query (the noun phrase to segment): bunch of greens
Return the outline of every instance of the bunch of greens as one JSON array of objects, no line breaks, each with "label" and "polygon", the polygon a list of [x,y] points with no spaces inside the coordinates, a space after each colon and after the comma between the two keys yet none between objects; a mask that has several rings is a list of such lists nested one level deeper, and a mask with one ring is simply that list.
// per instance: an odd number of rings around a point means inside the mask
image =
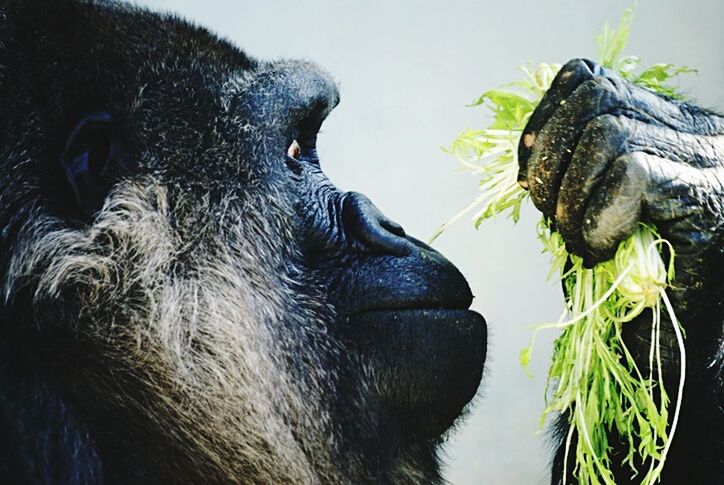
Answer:
[{"label": "bunch of greens", "polygon": [[[641,223],[634,235],[620,245],[614,258],[587,270],[580,258],[567,252],[561,236],[550,228],[549,220],[542,220],[537,233],[552,261],[551,275],[558,274],[566,289],[565,310],[558,322],[539,326],[537,330],[549,328],[564,329],[555,344],[548,382],[551,392],[541,419],[543,425],[548,414],[567,413],[570,425],[565,445],[565,460],[569,455],[576,434],[574,475],[580,484],[614,484],[608,439],[614,432],[629,445],[625,461],[635,474],[645,471],[636,469],[636,462],[648,468],[640,483],[653,484],[659,480],[677,424],[685,375],[685,351],[680,327],[665,291],[674,277],[674,252],[670,245],[659,237],[654,227]],[[493,121],[487,129],[465,131],[456,138],[449,150],[467,169],[480,176],[482,195],[437,231],[433,238],[462,216],[475,209],[475,225],[500,213],[508,213],[516,222],[527,193],[518,184],[517,145],[524,127],[561,66],[557,64],[541,64],[536,67],[523,66],[524,80],[510,84],[505,89],[485,91],[472,105],[485,105],[493,111]],[[677,91],[667,83],[678,75],[692,70],[659,63],[634,74],[640,60],[633,56],[621,56],[627,42],[633,14],[627,9],[616,29],[612,30],[606,25],[597,39],[601,64],[634,83],[668,96],[678,97]],[[669,429],[669,399],[663,385],[660,349],[661,307],[666,309],[675,330],[681,354],[681,364],[678,394],[672,423]],[[622,326],[647,310],[653,315],[648,373],[640,371],[622,339]],[[521,362],[525,367],[530,362],[535,333],[530,346],[521,352]],[[671,256],[666,264],[659,251],[665,244]]]}]

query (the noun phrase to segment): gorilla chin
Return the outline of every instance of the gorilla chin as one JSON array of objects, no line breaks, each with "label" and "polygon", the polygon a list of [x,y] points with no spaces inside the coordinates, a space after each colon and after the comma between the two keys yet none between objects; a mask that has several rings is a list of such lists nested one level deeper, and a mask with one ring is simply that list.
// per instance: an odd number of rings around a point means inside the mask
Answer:
[{"label": "gorilla chin", "polygon": [[486,351],[486,323],[480,315],[468,310],[473,298],[466,280],[451,262],[388,219],[362,194],[340,190],[324,175],[316,149],[318,130],[340,96],[330,76],[313,64],[296,61],[260,61],[206,31],[181,20],[113,1],[55,0],[0,0],[0,135],[0,272],[2,279],[0,365],[0,472],[8,483],[411,483],[441,483],[437,453],[443,434],[463,412],[481,381]]},{"label": "gorilla chin", "polygon": [[486,328],[484,318],[474,311],[445,309],[409,309],[405,310],[379,310],[365,312],[350,318],[351,325],[358,330],[357,343],[379,370],[380,392],[386,401],[395,404],[398,423],[402,431],[416,437],[433,439],[439,436],[451,426],[475,394],[481,379],[486,350]]}]

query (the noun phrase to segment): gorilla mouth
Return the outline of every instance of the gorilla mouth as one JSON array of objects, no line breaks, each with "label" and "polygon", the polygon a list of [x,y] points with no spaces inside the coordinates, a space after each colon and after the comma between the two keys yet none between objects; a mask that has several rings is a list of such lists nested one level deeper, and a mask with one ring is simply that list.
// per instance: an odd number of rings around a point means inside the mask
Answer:
[{"label": "gorilla mouth", "polygon": [[474,396],[481,381],[487,349],[487,329],[485,319],[478,313],[469,309],[474,298],[466,279],[450,261],[424,243],[405,235],[410,247],[409,253],[393,257],[371,256],[360,258],[352,270],[343,273],[335,286],[341,327],[351,346],[359,351],[372,371],[375,386],[392,413],[394,426],[401,428],[401,434],[424,439],[435,439],[451,426]]},{"label": "gorilla mouth", "polygon": [[422,302],[401,302],[398,304],[375,306],[357,310],[346,317],[350,320],[355,320],[367,314],[382,314],[386,313],[397,314],[405,314],[409,312],[415,313],[421,316],[436,314],[438,313],[443,314],[448,313],[453,314],[456,312],[465,311],[476,312],[469,310],[470,304],[456,304],[442,305],[435,302],[424,303]]},{"label": "gorilla mouth", "polygon": [[360,266],[348,282],[350,288],[365,289],[359,292],[346,291],[348,313],[342,315],[342,323],[352,345],[358,349],[372,370],[376,387],[390,410],[394,424],[401,434],[421,439],[436,439],[452,425],[476,393],[482,377],[487,347],[487,329],[485,320],[480,314],[469,309],[473,300],[473,295],[463,275],[447,259],[418,241],[413,240],[418,250],[403,258],[398,258],[394,265],[376,264],[374,260]]}]

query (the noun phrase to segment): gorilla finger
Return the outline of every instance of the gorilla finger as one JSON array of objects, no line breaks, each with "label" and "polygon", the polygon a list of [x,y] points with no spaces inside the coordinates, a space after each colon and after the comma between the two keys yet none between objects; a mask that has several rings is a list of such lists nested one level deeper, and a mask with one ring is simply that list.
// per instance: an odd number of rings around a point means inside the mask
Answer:
[{"label": "gorilla finger", "polygon": [[674,162],[678,165],[686,164],[698,170],[722,166],[721,162],[724,158],[724,139],[720,136],[696,135],[677,131],[667,127],[645,123],[634,120],[628,120],[628,126],[631,133],[628,144],[631,151],[642,151],[666,160]]},{"label": "gorilla finger", "polygon": [[[585,129],[577,146],[562,181],[558,196],[555,216],[560,232],[569,245],[571,252],[581,254],[583,250],[581,223],[590,195],[602,178],[610,163],[625,153],[640,151],[676,162],[680,165],[689,164],[698,167],[710,167],[718,165],[720,159],[724,159],[724,147],[712,137],[703,137],[674,131],[668,128],[649,124],[622,116],[604,115],[594,119]],[[675,194],[664,200],[682,200],[682,194]]]},{"label": "gorilla finger", "polygon": [[649,186],[651,167],[650,155],[639,152],[635,152],[620,156],[612,162],[602,181],[593,191],[582,224],[582,236],[585,247],[583,255],[585,267],[589,267],[613,257],[619,244],[633,233],[641,218],[646,193]]},{"label": "gorilla finger", "polygon": [[621,104],[618,111],[651,124],[667,127],[678,132],[691,134],[712,136],[724,134],[724,118],[714,113],[692,105],[665,97],[647,89],[625,80],[614,74],[609,74],[608,78],[614,85],[621,98]]},{"label": "gorilla finger", "polygon": [[607,74],[582,83],[543,127],[533,144],[527,164],[527,180],[533,202],[547,217],[553,217],[559,185],[583,128],[595,117],[605,114],[624,115],[648,124],[673,130],[672,143],[678,134],[703,135],[714,136],[724,131],[724,122],[719,116],[703,116],[703,110],[670,100],[624,80],[614,74]]},{"label": "gorilla finger", "polygon": [[527,164],[538,133],[564,100],[573,93],[578,86],[585,81],[592,79],[596,75],[600,75],[605,72],[599,65],[592,61],[585,59],[573,59],[564,65],[560,70],[553,81],[550,88],[544,95],[540,103],[531,116],[521,136],[518,147],[519,174],[518,181],[523,187],[527,188]]},{"label": "gorilla finger", "polygon": [[[554,218],[560,184],[573,154],[584,130],[592,120],[599,116],[613,112],[621,105],[622,100],[616,87],[608,78],[599,76],[580,85],[541,130],[532,148],[528,164],[528,187],[535,206],[550,218]],[[604,138],[610,135],[604,132],[599,135]],[[617,135],[614,130],[611,135]]]},{"label": "gorilla finger", "polygon": [[602,181],[607,170],[612,162],[625,153],[631,132],[628,125],[631,121],[625,118],[611,115],[603,115],[592,120],[585,129],[575,150],[568,168],[563,177],[558,195],[555,216],[558,231],[563,237],[570,253],[581,255],[585,254],[585,245],[582,233],[582,222],[585,211],[592,193]]},{"label": "gorilla finger", "polygon": [[712,136],[724,134],[724,117],[711,111],[680,101],[663,96],[627,80],[613,72],[600,68],[594,73],[594,78],[605,78],[609,83],[611,88],[617,94],[618,102],[610,113],[617,114],[625,113],[630,116],[652,124],[663,126],[684,133]]},{"label": "gorilla finger", "polygon": [[613,256],[620,242],[631,235],[640,221],[653,222],[664,238],[672,243],[676,251],[677,281],[685,288],[700,286],[695,283],[702,270],[703,254],[713,247],[715,232],[705,223],[706,215],[724,194],[724,188],[714,169],[700,169],[645,153],[635,152],[618,157],[611,165],[603,180],[592,194],[582,222],[582,234],[585,245],[584,263],[590,267]]}]

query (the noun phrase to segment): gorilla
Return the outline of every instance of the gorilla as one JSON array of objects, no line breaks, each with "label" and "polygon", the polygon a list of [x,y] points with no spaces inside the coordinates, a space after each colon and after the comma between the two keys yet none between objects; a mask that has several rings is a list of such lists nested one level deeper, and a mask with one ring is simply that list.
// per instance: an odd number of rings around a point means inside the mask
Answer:
[{"label": "gorilla", "polygon": [[[331,76],[307,61],[258,61],[210,33],[178,19],[112,1],[72,0],[0,0],[0,94],[4,115],[0,119],[0,268],[2,279],[0,363],[0,476],[8,483],[440,483],[438,448],[479,387],[486,354],[486,321],[469,308],[473,296],[463,276],[446,258],[407,234],[360,193],[339,191],[324,175],[316,149],[317,133],[340,97]],[[690,357],[684,412],[664,483],[714,483],[722,474],[722,416],[721,227],[724,220],[722,178],[724,120],[713,113],[639,89],[588,61],[569,62],[531,120],[520,146],[521,178],[539,209],[554,220],[572,250],[592,264],[605,258],[639,220],[654,222],[676,248],[677,286],[672,295],[686,330]],[[645,322],[626,328],[633,352],[645,353],[648,335]],[[675,387],[677,360],[673,339],[666,337],[666,366]],[[562,477],[562,447],[554,461],[553,482]]]}]

